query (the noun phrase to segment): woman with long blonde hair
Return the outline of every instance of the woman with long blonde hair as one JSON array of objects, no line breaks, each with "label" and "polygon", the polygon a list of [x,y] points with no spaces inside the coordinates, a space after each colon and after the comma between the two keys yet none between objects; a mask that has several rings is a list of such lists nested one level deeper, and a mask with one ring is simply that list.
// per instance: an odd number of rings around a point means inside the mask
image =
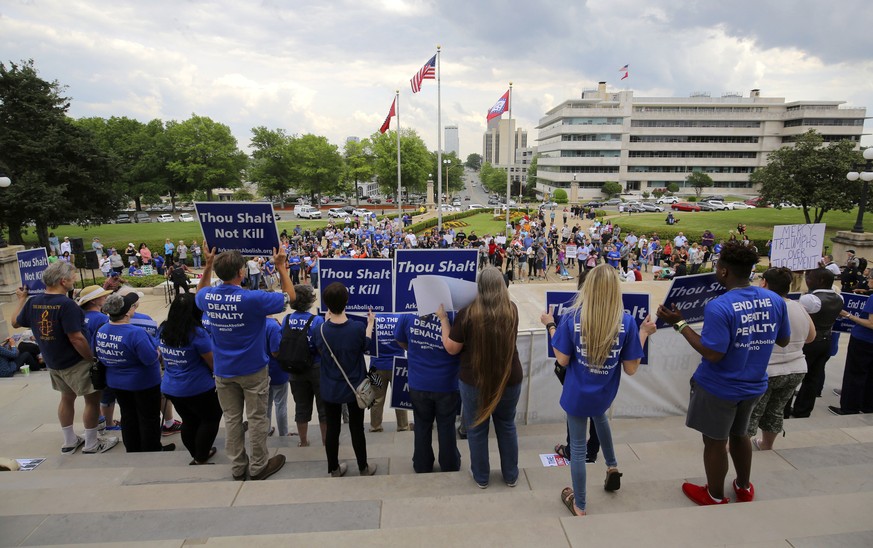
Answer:
[{"label": "woman with long blonde hair", "polygon": [[627,375],[634,375],[643,356],[643,346],[649,334],[655,332],[655,325],[648,316],[639,329],[632,316],[624,312],[618,275],[613,267],[603,264],[590,271],[570,310],[560,318],[558,325],[550,314],[542,314],[541,321],[546,325],[558,364],[567,368],[560,404],[567,414],[570,435],[572,488],[568,487],[562,491],[561,499],[573,515],[585,515],[586,475],[585,467],[586,435],[589,417],[593,421],[604,454],[607,470],[604,487],[608,492],[620,489],[620,477],[606,412],[617,395],[622,367]]},{"label": "woman with long blonde hair", "polygon": [[488,446],[489,422],[493,420],[500,454],[502,478],[507,485],[514,488],[518,479],[518,448],[515,415],[523,374],[516,346],[518,323],[518,309],[510,300],[505,281],[500,269],[490,266],[482,270],[478,279],[478,295],[472,303],[458,312],[453,326],[442,306],[438,312],[442,327],[442,339],[445,350],[450,354],[460,354],[459,386],[463,406],[463,419],[467,432],[473,479],[483,489],[489,485],[490,468]]}]

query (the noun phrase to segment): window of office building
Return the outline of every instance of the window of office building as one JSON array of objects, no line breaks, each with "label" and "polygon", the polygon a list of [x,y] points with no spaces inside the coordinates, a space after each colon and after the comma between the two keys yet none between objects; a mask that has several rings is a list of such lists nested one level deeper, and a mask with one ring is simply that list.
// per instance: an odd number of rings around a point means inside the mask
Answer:
[{"label": "window of office building", "polygon": [[603,133],[599,133],[597,134],[580,134],[562,135],[560,140],[565,141],[621,141],[621,134]]},{"label": "window of office building", "polygon": [[708,151],[629,151],[629,158],[724,158],[747,159],[753,159],[757,157],[757,152],[730,152]]},{"label": "window of office building", "polygon": [[759,137],[701,136],[677,136],[655,135],[630,135],[630,142],[653,143],[719,143],[754,144],[759,142]]},{"label": "window of office building", "polygon": [[562,119],[562,125],[619,125],[623,123],[623,118],[619,117],[570,117]]},{"label": "window of office building", "polygon": [[667,128],[672,127],[689,128],[693,127],[708,128],[760,128],[761,121],[737,120],[632,120],[631,127]]},{"label": "window of office building", "polygon": [[863,126],[865,120],[861,119],[831,118],[802,118],[800,119],[786,120],[783,127],[814,126]]},{"label": "window of office building", "polygon": [[560,150],[560,157],[590,157],[597,158],[620,157],[621,151],[619,150]]}]

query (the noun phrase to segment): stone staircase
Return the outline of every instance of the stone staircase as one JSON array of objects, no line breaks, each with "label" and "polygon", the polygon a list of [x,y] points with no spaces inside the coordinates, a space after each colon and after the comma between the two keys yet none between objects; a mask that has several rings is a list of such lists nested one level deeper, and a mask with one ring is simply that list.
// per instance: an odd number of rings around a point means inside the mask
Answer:
[{"label": "stone staircase", "polygon": [[[621,491],[607,494],[600,486],[606,469],[601,461],[588,467],[588,517],[572,518],[559,500],[560,489],[570,484],[568,467],[543,468],[539,458],[565,437],[564,424],[519,426],[521,478],[517,487],[509,488],[500,480],[499,469],[493,470],[489,489],[479,490],[469,476],[466,444],[461,442],[462,472],[414,475],[411,464],[412,432],[395,432],[389,422],[385,433],[367,434],[369,458],[380,466],[376,477],[357,477],[347,432],[341,440],[340,456],[351,463],[347,478],[328,478],[322,447],[297,448],[295,437],[269,439],[270,449],[288,456],[287,466],[267,481],[232,482],[221,430],[214,466],[187,466],[190,458],[176,435],[165,439],[178,444],[177,452],[127,455],[121,445],[106,454],[60,456],[55,394],[50,390],[46,373],[0,381],[0,454],[10,457],[49,457],[37,470],[0,475],[0,546],[69,544],[135,546],[409,546],[739,546],[770,547],[873,546],[873,521],[868,521],[873,502],[873,415],[838,417],[826,414],[826,404],[835,403],[832,394],[821,399],[812,418],[786,421],[787,437],[777,439],[778,450],[754,453],[753,478],[757,492],[756,502],[704,508],[694,506],[679,490],[683,480],[703,482],[702,445],[698,434],[686,428],[682,417],[613,420],[612,425],[618,460],[624,474]],[[492,440],[492,466],[498,466],[496,443]]]}]

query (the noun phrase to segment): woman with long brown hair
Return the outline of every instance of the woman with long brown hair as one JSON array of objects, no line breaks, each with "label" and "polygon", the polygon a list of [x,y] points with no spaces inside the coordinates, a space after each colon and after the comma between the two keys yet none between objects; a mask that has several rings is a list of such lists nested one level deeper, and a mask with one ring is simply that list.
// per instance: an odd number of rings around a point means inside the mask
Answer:
[{"label": "woman with long brown hair", "polygon": [[471,461],[471,472],[474,480],[481,489],[489,485],[490,468],[488,446],[489,421],[493,420],[500,454],[502,478],[507,485],[514,487],[518,480],[518,448],[515,416],[523,375],[516,347],[518,324],[518,309],[510,300],[503,275],[498,268],[489,266],[482,270],[478,279],[478,295],[472,303],[458,312],[454,325],[450,325],[448,316],[441,306],[438,313],[442,326],[442,339],[445,350],[450,354],[460,354],[459,386],[463,407],[463,422],[466,427]]}]

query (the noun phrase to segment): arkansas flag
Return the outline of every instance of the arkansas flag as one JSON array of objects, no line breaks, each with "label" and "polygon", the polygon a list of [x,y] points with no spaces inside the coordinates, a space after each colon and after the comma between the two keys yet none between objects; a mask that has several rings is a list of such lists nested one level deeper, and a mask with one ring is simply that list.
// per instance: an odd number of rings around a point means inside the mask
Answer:
[{"label": "arkansas flag", "polygon": [[619,70],[620,73],[624,73],[620,80],[623,80],[629,77],[629,65],[626,64],[621,68]]},{"label": "arkansas flag", "polygon": [[490,121],[492,119],[501,115],[509,109],[509,89],[489,110],[487,116],[487,121]]},{"label": "arkansas flag", "polygon": [[393,102],[389,112],[384,122],[380,128],[380,133],[384,134],[389,128],[391,118],[395,116],[396,112],[395,110],[396,96]]}]

